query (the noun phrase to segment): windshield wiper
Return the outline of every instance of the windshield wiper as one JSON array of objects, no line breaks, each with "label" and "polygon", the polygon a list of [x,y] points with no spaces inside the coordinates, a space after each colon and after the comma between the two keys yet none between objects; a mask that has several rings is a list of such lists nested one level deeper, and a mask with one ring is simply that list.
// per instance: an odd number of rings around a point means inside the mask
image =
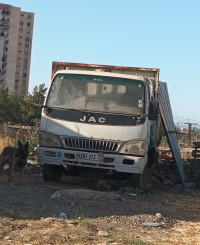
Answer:
[{"label": "windshield wiper", "polygon": [[46,110],[49,114],[53,109],[62,110],[67,110],[81,112],[85,112],[85,110],[83,110],[72,108],[61,107],[55,106],[44,106],[42,107],[46,109],[45,112]]}]

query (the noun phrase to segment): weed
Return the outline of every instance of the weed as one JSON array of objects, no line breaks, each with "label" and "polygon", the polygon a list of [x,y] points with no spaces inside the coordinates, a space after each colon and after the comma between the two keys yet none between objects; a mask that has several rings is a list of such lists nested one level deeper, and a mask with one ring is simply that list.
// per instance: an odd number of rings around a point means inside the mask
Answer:
[{"label": "weed", "polygon": [[95,228],[93,224],[90,223],[88,219],[84,216],[83,215],[77,218],[77,222],[80,226],[90,230],[93,230]]},{"label": "weed", "polygon": [[49,238],[53,244],[66,244],[66,243],[71,241],[72,240],[69,236],[65,236],[61,234],[57,233],[53,233],[49,235]]},{"label": "weed", "polygon": [[189,182],[194,182],[199,189],[200,187],[200,159],[189,159],[185,162],[184,167],[186,177],[186,181]]},{"label": "weed", "polygon": [[6,136],[4,137],[0,135],[0,151],[2,151],[6,146],[10,146],[13,145],[14,141],[14,140],[9,137]]},{"label": "weed", "polygon": [[77,221],[79,225],[83,226],[81,227],[86,227],[86,229],[89,225],[89,222],[87,218],[83,216],[79,217],[78,217]]},{"label": "weed", "polygon": [[15,216],[15,214],[13,210],[9,210],[7,209],[3,211],[3,213],[6,217],[10,218],[14,218]]},{"label": "weed", "polygon": [[116,232],[111,234],[113,240],[118,241],[116,242],[121,242],[125,245],[150,245],[149,243],[143,242],[142,241],[137,239],[133,236],[126,234],[117,232],[116,234]]},{"label": "weed", "polygon": [[4,236],[3,232],[0,232],[0,240],[4,238]]}]

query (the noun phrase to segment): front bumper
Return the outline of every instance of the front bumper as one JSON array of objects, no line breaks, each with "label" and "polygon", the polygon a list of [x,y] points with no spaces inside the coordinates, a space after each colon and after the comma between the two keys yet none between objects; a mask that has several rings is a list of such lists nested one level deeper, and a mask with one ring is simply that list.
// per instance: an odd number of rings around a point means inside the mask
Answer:
[{"label": "front bumper", "polygon": [[[37,147],[37,155],[38,161],[42,164],[47,164],[60,165],[65,164],[71,166],[97,168],[103,169],[114,170],[118,172],[135,173],[142,174],[145,166],[147,162],[147,156],[141,157],[123,155],[111,154],[101,152],[97,153],[92,152],[78,151],[63,149],[43,147]],[[80,157],[84,157],[81,160]],[[88,155],[89,157],[91,159],[88,159]]]}]

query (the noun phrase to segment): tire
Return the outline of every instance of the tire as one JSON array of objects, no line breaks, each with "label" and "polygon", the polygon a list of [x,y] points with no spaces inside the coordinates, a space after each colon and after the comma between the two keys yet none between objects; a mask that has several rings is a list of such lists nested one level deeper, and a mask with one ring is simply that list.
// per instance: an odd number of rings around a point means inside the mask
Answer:
[{"label": "tire", "polygon": [[149,182],[151,178],[153,173],[153,169],[158,165],[158,153],[156,149],[157,148],[151,148],[150,150],[149,148],[148,155],[148,159],[147,164],[144,169],[143,173],[141,177],[142,178],[141,181],[141,186],[142,188],[146,188],[147,187]]},{"label": "tire", "polygon": [[150,148],[148,151],[148,158],[147,165],[148,167],[152,167],[152,165],[157,165],[158,163],[158,153],[156,149],[157,148]]},{"label": "tire", "polygon": [[135,174],[131,174],[131,186],[133,186],[135,188],[142,188],[142,174],[138,174],[134,173]]},{"label": "tire", "polygon": [[146,165],[142,174],[132,174],[132,176],[131,180],[132,184],[135,188],[139,188],[143,189],[147,188],[149,180],[150,180],[152,173],[152,172],[151,168]]},{"label": "tire", "polygon": [[54,173],[54,180],[53,181],[59,182],[61,177],[62,171],[62,166],[60,165],[53,165],[54,169],[53,167]]},{"label": "tire", "polygon": [[147,165],[146,165],[144,169],[143,173],[141,177],[141,188],[145,188],[147,187],[152,175],[152,168]]},{"label": "tire", "polygon": [[62,170],[60,165],[44,164],[43,167],[43,177],[44,181],[50,181],[59,182],[61,177]]}]

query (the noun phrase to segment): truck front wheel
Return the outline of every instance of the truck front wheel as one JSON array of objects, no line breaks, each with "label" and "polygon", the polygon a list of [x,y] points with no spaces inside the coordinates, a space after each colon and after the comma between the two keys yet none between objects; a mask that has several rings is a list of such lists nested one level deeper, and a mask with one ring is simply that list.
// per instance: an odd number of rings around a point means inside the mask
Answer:
[{"label": "truck front wheel", "polygon": [[43,167],[43,177],[44,181],[50,181],[59,182],[61,177],[62,170],[60,165],[44,164]]},{"label": "truck front wheel", "polygon": [[142,174],[132,174],[131,179],[132,185],[137,188],[146,188],[148,185],[148,183],[151,177],[152,173],[151,167],[150,167],[147,165],[146,165]]}]

